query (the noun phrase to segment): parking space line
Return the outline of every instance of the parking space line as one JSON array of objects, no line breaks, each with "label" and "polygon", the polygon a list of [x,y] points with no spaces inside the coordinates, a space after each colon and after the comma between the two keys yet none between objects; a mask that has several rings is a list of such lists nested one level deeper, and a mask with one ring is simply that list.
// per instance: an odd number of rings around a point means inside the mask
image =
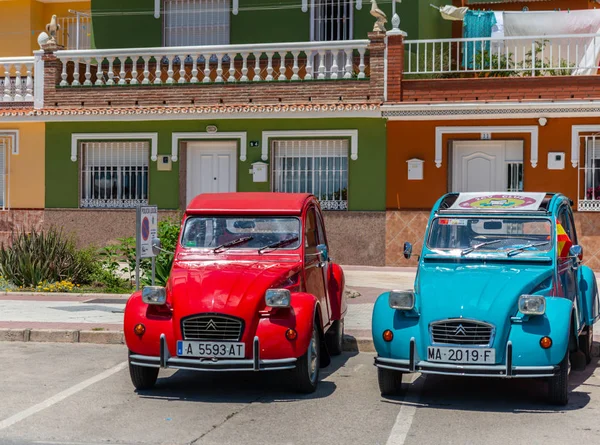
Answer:
[{"label": "parking space line", "polygon": [[404,399],[387,441],[385,445],[404,445],[415,415],[418,402],[425,377],[421,375],[421,378],[414,384],[415,380],[419,375],[417,374],[413,374],[413,378],[410,384],[409,393]]},{"label": "parking space line", "polygon": [[5,429],[51,406],[56,404],[94,384],[109,377],[126,368],[128,363],[125,361],[99,374],[69,388],[53,396],[42,402],[24,410],[4,420],[0,421],[0,430]]}]

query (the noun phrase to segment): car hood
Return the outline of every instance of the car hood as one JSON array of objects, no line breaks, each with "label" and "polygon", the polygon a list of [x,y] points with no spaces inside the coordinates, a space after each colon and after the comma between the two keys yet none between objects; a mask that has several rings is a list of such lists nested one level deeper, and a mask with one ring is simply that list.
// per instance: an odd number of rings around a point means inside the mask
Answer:
[{"label": "car hood", "polygon": [[206,260],[208,261],[186,261],[178,262],[174,265],[169,281],[172,308],[176,319],[199,313],[222,313],[238,317],[250,322],[256,317],[257,311],[264,309],[264,295],[266,290],[298,272],[301,268],[302,262],[232,261]]},{"label": "car hood", "polygon": [[416,284],[418,306],[425,335],[430,323],[449,318],[462,318],[482,321],[493,324],[496,328],[496,339],[503,342],[507,337],[510,326],[510,317],[516,315],[519,295],[531,292],[543,282],[553,276],[553,268],[548,266],[499,264],[488,263],[484,265],[448,264],[422,265],[419,269]]}]

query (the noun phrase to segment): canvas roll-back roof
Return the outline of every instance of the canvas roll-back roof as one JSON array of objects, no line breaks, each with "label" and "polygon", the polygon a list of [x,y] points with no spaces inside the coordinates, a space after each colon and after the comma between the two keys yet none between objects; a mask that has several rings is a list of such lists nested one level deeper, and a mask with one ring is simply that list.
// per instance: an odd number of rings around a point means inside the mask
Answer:
[{"label": "canvas roll-back roof", "polygon": [[310,199],[314,199],[313,195],[304,193],[284,193],[262,192],[236,192],[234,193],[209,193],[199,195],[192,200],[188,206],[186,212],[193,214],[229,214],[260,215],[264,214],[271,215],[301,215],[304,206]]},{"label": "canvas roll-back roof", "polygon": [[488,192],[484,193],[454,193],[446,195],[442,200],[438,209],[441,212],[476,212],[481,213],[490,212],[525,213],[532,212],[547,211],[549,202],[554,195],[545,193],[505,192]]}]

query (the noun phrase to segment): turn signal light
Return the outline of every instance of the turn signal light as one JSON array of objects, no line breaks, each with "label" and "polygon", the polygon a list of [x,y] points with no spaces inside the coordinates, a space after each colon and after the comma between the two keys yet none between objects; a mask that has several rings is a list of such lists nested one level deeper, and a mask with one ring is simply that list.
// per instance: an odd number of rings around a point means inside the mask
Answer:
[{"label": "turn signal light", "polygon": [[134,327],[134,331],[136,335],[141,336],[145,333],[145,326],[142,324],[138,324]]},{"label": "turn signal light", "polygon": [[285,334],[286,338],[291,341],[296,339],[297,337],[297,332],[293,329],[288,329]]},{"label": "turn signal light", "polygon": [[547,349],[551,347],[552,345],[552,341],[550,337],[544,336],[546,337],[542,337],[540,341],[540,345],[543,349]]},{"label": "turn signal light", "polygon": [[383,337],[384,341],[389,342],[391,342],[393,339],[393,332],[390,330],[385,330],[383,333]]}]

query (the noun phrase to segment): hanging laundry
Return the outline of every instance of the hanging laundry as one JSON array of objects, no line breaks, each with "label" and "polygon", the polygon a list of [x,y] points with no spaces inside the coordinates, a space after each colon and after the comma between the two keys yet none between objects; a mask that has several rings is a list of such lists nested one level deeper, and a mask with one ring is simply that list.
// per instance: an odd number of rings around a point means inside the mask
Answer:
[{"label": "hanging laundry", "polygon": [[[480,37],[489,38],[492,34],[492,27],[497,24],[495,15],[493,11],[478,11],[468,10],[465,15],[463,27],[463,37],[468,38],[475,38]],[[463,55],[463,67],[473,68],[477,53],[490,50],[490,42],[474,41],[470,41],[465,44]]]},{"label": "hanging laundry", "polygon": [[457,21],[461,21],[464,19],[465,15],[469,9],[468,7],[458,7],[447,5],[448,6],[443,6],[439,8],[440,13],[442,17],[446,20]]}]

